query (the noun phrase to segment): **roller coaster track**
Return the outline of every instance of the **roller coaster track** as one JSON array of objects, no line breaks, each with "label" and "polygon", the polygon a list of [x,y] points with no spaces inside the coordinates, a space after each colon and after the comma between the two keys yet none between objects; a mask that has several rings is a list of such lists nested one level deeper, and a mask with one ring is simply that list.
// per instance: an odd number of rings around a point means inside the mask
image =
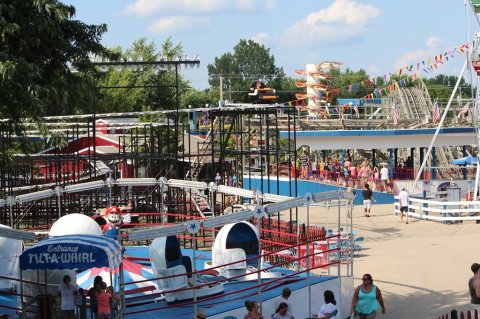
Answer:
[{"label": "roller coaster track", "polygon": [[[429,128],[436,127],[436,124],[432,122],[433,114],[433,102],[426,86],[423,81],[419,81],[416,87],[401,88],[393,93],[393,97],[396,99],[400,117],[401,118],[407,121],[400,121],[400,125],[404,122],[404,128],[408,128],[412,129],[417,128]],[[454,153],[451,148],[445,147],[437,147],[437,167],[446,167],[450,166],[450,163],[455,157]],[[447,118],[443,125],[446,127],[455,126],[458,124],[458,120],[455,116],[452,118]],[[440,178],[450,178],[450,176],[437,176]]]}]

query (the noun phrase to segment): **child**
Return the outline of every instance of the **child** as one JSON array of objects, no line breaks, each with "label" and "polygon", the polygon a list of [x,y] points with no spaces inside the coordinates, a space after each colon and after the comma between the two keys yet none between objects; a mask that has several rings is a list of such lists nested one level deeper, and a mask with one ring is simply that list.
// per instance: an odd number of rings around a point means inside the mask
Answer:
[{"label": "child", "polygon": [[107,285],[103,280],[100,284],[100,288],[98,292],[96,294],[97,303],[98,307],[98,319],[107,319],[111,318],[110,297],[114,298],[118,300],[120,300],[120,298],[113,293],[107,291]]}]

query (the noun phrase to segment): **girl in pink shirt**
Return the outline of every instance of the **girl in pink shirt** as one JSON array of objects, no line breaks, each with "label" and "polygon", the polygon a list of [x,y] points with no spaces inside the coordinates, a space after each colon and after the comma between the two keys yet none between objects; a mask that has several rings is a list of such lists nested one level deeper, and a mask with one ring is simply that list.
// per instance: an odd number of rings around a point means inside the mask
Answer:
[{"label": "girl in pink shirt", "polygon": [[96,297],[98,306],[98,319],[107,319],[111,318],[110,298],[120,299],[119,298],[119,297],[114,295],[116,294],[111,292],[107,292],[107,285],[105,282],[101,282],[100,285],[100,289],[101,290],[96,293]]}]

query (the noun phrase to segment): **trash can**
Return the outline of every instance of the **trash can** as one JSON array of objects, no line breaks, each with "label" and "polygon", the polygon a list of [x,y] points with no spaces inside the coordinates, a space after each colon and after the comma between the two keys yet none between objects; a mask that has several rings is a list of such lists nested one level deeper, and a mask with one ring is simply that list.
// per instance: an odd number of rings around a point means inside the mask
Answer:
[{"label": "trash can", "polygon": [[53,296],[48,294],[39,294],[41,295],[37,295],[38,313],[38,318],[41,319],[50,319],[54,317],[53,314]]}]

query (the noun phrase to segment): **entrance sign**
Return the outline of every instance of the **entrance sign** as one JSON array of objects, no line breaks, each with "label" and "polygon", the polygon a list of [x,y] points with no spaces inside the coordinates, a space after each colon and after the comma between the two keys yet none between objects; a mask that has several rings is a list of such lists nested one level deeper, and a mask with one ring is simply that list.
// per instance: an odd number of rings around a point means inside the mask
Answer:
[{"label": "entrance sign", "polygon": [[118,242],[106,237],[90,235],[69,235],[56,237],[39,242],[38,244],[24,251],[20,257],[20,269],[85,269],[107,267],[114,269],[121,264],[121,248]]}]

